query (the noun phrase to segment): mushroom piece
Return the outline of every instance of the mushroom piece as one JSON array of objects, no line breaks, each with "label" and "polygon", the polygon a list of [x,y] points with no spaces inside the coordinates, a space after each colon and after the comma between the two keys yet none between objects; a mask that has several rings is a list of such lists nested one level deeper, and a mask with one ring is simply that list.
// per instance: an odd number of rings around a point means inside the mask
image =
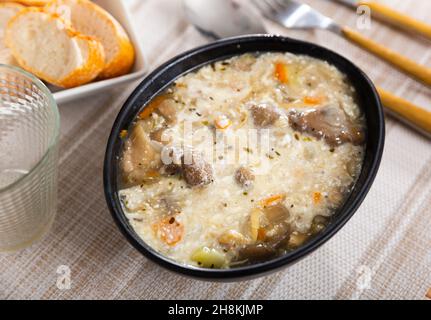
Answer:
[{"label": "mushroom piece", "polygon": [[252,263],[264,261],[276,257],[279,252],[288,247],[288,245],[291,233],[290,226],[287,222],[287,219],[289,215],[289,211],[281,204],[277,204],[263,209],[264,219],[263,217],[264,222],[259,228],[258,237],[257,242],[241,246],[238,250],[234,261],[248,263]]},{"label": "mushroom piece", "polygon": [[159,104],[157,109],[156,112],[166,119],[167,124],[172,124],[176,123],[177,119],[177,109],[175,103],[172,99],[165,99]]},{"label": "mushroom piece", "polygon": [[131,135],[125,143],[125,147],[121,163],[122,170],[126,184],[135,185],[143,183],[148,179],[155,176],[150,173],[153,173],[161,167],[160,153],[154,148],[148,136],[140,124],[136,124],[132,130]]},{"label": "mushroom piece", "polygon": [[289,217],[289,211],[283,204],[279,203],[272,206],[266,207],[264,210],[265,216],[268,222],[268,224],[265,229],[264,237],[263,241],[267,242],[276,248],[282,248],[286,247],[289,241],[291,233],[291,229],[290,225],[287,221]]},{"label": "mushroom piece", "polygon": [[265,104],[261,104],[257,105],[253,105],[251,108],[251,111],[255,126],[261,128],[269,127],[270,126],[274,124],[280,117],[280,115],[275,108],[269,105]]},{"label": "mushroom piece", "polygon": [[258,243],[256,244],[251,244],[243,246],[238,252],[235,261],[243,261],[246,263],[253,263],[262,262],[270,259],[276,257],[278,251],[273,247],[267,244],[263,243]]},{"label": "mushroom piece", "polygon": [[214,179],[213,170],[212,166],[204,160],[202,156],[194,152],[191,152],[190,156],[184,155],[182,157],[182,168],[183,176],[188,185],[192,187],[201,187],[212,183]]},{"label": "mushroom piece", "polygon": [[240,185],[244,188],[247,189],[251,188],[253,183],[255,179],[255,177],[252,171],[249,169],[245,167],[241,167],[236,171],[235,175],[235,179],[239,185]]},{"label": "mushroom piece", "polygon": [[166,127],[162,127],[162,128],[156,130],[150,133],[150,136],[151,140],[158,142],[164,145],[169,144],[171,141],[172,140],[170,136],[169,138],[166,133],[167,129]]},{"label": "mushroom piece", "polygon": [[291,126],[294,130],[307,133],[319,139],[325,139],[326,143],[332,147],[334,147],[349,142],[355,145],[360,145],[364,143],[365,137],[363,129],[354,125],[342,109],[332,106],[328,106],[323,108],[309,109],[304,111],[292,110],[289,114],[289,121]]}]

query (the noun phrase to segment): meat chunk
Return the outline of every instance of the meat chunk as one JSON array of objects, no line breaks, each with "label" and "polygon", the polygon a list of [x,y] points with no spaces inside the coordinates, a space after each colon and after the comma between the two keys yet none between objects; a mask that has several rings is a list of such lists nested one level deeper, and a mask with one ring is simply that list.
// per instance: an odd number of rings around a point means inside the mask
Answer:
[{"label": "meat chunk", "polygon": [[194,187],[199,187],[207,185],[213,182],[214,179],[212,166],[208,163],[198,154],[193,152],[189,156],[185,155],[182,158],[182,166],[183,176],[189,186]]},{"label": "meat chunk", "polygon": [[340,145],[344,143],[350,143],[357,145],[364,143],[365,137],[363,129],[354,125],[343,110],[336,107],[331,106],[327,107],[315,109],[310,109],[303,111],[294,110],[290,112],[289,117],[290,124],[293,129],[301,132],[305,132],[319,139],[324,139],[332,147]]},{"label": "meat chunk", "polygon": [[175,147],[164,147],[162,151],[162,161],[163,165],[162,170],[162,174],[167,175],[171,175],[169,176],[180,174],[182,171],[182,158],[184,153],[182,149]]},{"label": "meat chunk", "polygon": [[121,160],[121,164],[122,170],[126,184],[131,185],[135,185],[143,183],[152,176],[151,173],[160,168],[161,164],[160,153],[152,146],[151,141],[142,127],[138,123],[133,129],[128,140],[126,142],[123,157]]},{"label": "meat chunk", "polygon": [[251,107],[251,111],[255,126],[261,128],[269,127],[270,126],[274,124],[280,117],[280,115],[275,108],[269,105],[265,104],[258,104],[260,105],[255,105]]},{"label": "meat chunk", "polygon": [[238,184],[242,186],[243,188],[247,189],[251,188],[253,183],[255,179],[255,177],[252,171],[249,169],[245,167],[242,167],[238,169],[235,174],[235,178]]}]

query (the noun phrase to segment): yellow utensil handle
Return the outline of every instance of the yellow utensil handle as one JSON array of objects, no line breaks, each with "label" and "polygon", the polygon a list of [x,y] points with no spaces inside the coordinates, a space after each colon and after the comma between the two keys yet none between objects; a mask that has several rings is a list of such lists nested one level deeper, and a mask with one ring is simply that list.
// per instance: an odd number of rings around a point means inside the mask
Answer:
[{"label": "yellow utensil handle", "polygon": [[418,33],[423,36],[431,40],[431,25],[415,19],[399,12],[393,9],[382,4],[371,1],[360,1],[357,6],[364,5],[368,6],[371,10],[373,14],[377,13],[377,16],[383,17],[387,21],[391,23],[396,26],[402,27],[405,29]]},{"label": "yellow utensil handle", "polygon": [[349,40],[360,46],[379,57],[390,63],[406,73],[416,78],[426,84],[431,86],[431,69],[425,66],[421,65],[398,53],[370,39],[351,29],[347,27],[343,27],[342,30],[343,35]]},{"label": "yellow utensil handle", "polygon": [[391,93],[386,91],[381,88],[378,88],[379,95],[384,106],[392,112],[403,120],[424,132],[431,136],[431,112],[428,111],[406,100],[396,96]]}]

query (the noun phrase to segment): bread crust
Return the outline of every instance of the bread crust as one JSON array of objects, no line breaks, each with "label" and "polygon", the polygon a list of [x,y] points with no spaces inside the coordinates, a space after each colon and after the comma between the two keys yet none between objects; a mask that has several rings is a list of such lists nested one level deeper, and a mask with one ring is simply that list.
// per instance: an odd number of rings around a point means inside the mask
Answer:
[{"label": "bread crust", "polygon": [[[20,4],[27,6],[44,6],[48,4],[51,0],[15,0],[12,2]],[[11,2],[13,1],[8,1],[0,0],[0,2]]]},{"label": "bread crust", "polygon": [[[87,8],[85,9],[94,11],[100,19],[104,20],[115,32],[115,40],[118,46],[118,51],[114,58],[109,61],[105,61],[105,69],[100,73],[98,78],[101,79],[111,78],[126,74],[132,69],[135,58],[135,50],[125,30],[114,17],[101,7],[88,0],[74,0],[78,5]],[[48,10],[54,10],[58,6],[68,5],[69,0],[54,0],[47,6]],[[78,29],[75,25],[71,27]]]},{"label": "bread crust", "polygon": [[[57,15],[45,12],[42,8],[28,8],[21,11],[9,21],[6,31],[6,44],[11,49],[14,56],[20,66],[43,80],[60,87],[67,88],[75,87],[89,82],[93,80],[98,76],[105,66],[104,62],[105,58],[103,47],[100,42],[93,38],[79,33],[72,29]],[[14,24],[23,16],[30,12],[34,13],[34,12],[48,15],[50,19],[54,20],[64,26],[64,30],[71,39],[75,38],[78,41],[85,41],[88,46],[88,57],[86,62],[61,79],[56,79],[49,76],[38,70],[34,66],[30,66],[18,53],[14,44],[14,38],[11,30]]]},{"label": "bread crust", "polygon": [[9,8],[23,9],[26,7],[18,3],[9,1],[1,1],[0,4],[0,8],[4,7]]}]

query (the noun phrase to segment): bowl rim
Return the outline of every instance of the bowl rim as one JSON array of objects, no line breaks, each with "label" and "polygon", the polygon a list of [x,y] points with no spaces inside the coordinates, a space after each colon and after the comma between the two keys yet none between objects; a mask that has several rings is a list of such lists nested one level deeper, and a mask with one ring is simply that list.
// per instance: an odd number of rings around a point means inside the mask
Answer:
[{"label": "bowl rim", "polygon": [[[227,38],[200,46],[180,54],[158,67],[141,82],[126,101],[120,111],[114,123],[110,134],[106,151],[103,172],[105,197],[112,216],[119,229],[130,243],[147,258],[169,270],[186,276],[209,281],[230,281],[245,280],[261,276],[278,270],[291,264],[295,263],[325,243],[340,230],[355,213],[368,193],[379,169],[384,148],[385,130],[384,114],[381,102],[375,86],[365,73],[352,62],[339,54],[327,48],[304,41],[276,35],[258,34]],[[355,197],[347,199],[334,222],[328,225],[324,231],[297,249],[272,260],[256,264],[230,269],[204,269],[179,263],[166,257],[149,246],[136,234],[128,222],[121,207],[112,171],[117,156],[113,147],[123,127],[121,126],[131,108],[137,101],[148,85],[163,74],[170,67],[195,55],[228,45],[259,41],[266,41],[270,39],[274,41],[288,42],[293,45],[304,45],[327,53],[338,60],[349,65],[364,81],[373,94],[373,99],[375,103],[378,127],[377,134],[373,139],[377,139],[376,148],[376,153],[372,158],[369,172]],[[159,90],[151,94],[150,98],[145,100],[142,105],[146,104],[176,79],[175,76]],[[184,72],[180,76],[202,66],[200,64]],[[210,63],[214,60],[208,60],[205,64]]]}]

